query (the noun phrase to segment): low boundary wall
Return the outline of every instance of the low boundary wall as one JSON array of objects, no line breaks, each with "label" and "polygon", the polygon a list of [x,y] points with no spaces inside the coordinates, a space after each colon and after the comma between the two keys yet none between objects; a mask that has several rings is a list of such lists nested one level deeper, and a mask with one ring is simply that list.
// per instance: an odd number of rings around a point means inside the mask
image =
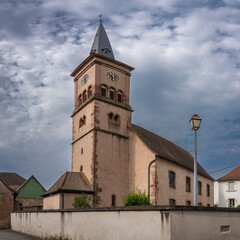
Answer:
[{"label": "low boundary wall", "polygon": [[202,240],[223,239],[225,240],[240,239],[240,230],[239,226],[240,218],[240,211],[235,209],[194,207],[181,207],[143,207],[121,208],[105,208],[78,210],[52,211],[13,212],[11,215],[11,228],[16,231],[44,238],[48,238],[52,237],[59,238],[65,238],[75,240],[79,239],[84,240],[146,240],[193,240]]}]

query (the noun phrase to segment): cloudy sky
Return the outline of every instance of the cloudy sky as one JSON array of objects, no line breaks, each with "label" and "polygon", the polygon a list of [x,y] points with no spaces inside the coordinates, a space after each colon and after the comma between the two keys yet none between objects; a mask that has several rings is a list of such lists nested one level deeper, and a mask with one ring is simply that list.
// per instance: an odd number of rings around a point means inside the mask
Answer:
[{"label": "cloudy sky", "polygon": [[[101,0],[0,0],[0,7],[0,171],[16,172],[26,178],[33,174],[47,189],[67,170],[71,170],[71,120],[70,116],[73,111],[73,80],[69,75],[89,54],[93,39],[99,23],[98,14],[103,14],[103,23],[109,37],[116,59],[134,67],[131,79],[131,105],[134,110],[133,122],[166,138],[193,153],[194,133],[190,128],[189,121],[193,114],[198,113],[203,120],[198,135],[198,161],[209,172],[240,163],[240,16],[240,0],[171,0],[131,0],[125,1]],[[225,174],[234,167],[212,174],[215,179]]]}]

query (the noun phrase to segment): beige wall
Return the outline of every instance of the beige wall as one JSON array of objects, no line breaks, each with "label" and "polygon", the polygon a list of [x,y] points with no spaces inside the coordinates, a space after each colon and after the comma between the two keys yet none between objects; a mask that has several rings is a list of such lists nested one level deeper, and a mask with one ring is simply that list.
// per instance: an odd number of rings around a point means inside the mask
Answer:
[{"label": "beige wall", "polygon": [[111,206],[111,199],[112,195],[116,195],[116,202],[117,206],[121,206],[123,204],[122,199],[123,196],[127,195],[128,191],[128,177],[129,173],[128,168],[128,139],[123,138],[115,135],[98,132],[97,131],[96,153],[97,151],[96,180],[97,188],[98,192],[97,195],[100,201],[98,206],[109,207]]},{"label": "beige wall", "polygon": [[46,197],[43,198],[43,210],[54,209],[61,209],[61,196],[59,192],[58,194],[56,194]]},{"label": "beige wall", "polygon": [[[193,172],[187,169],[163,159],[161,159],[156,162],[157,172],[158,186],[158,190],[159,188],[157,199],[157,205],[169,205],[169,199],[176,199],[176,205],[186,205],[186,201],[191,201],[191,204],[193,204]],[[213,195],[213,181],[198,174],[198,179],[202,184],[202,194],[198,196],[198,202],[205,206],[209,203],[212,207],[214,203],[213,200],[214,196]],[[173,171],[175,174],[175,188],[169,188],[169,171]],[[190,177],[191,181],[191,192],[186,192],[186,177]],[[210,197],[207,197],[206,190],[206,184],[210,184]]]},{"label": "beige wall", "polygon": [[[187,169],[164,159],[160,159],[155,162],[155,164],[152,164],[151,171],[150,179],[151,203],[158,205],[169,205],[169,199],[175,199],[177,205],[186,205],[186,201],[191,201],[191,204],[193,204],[193,172]],[[130,188],[130,192],[137,188],[147,193],[148,181],[148,166],[151,160],[155,159],[155,155],[141,140],[134,132],[131,132],[130,137],[130,160],[129,164],[130,174],[129,178]],[[213,181],[198,174],[198,181],[202,181],[202,195],[198,195],[198,202],[202,203],[202,205],[207,206],[207,204],[213,205]],[[169,188],[169,171],[174,171],[176,178],[175,182],[176,184],[176,188]],[[191,177],[191,193],[186,192],[186,177]],[[206,184],[210,184],[210,197],[206,197]]]},{"label": "beige wall", "polygon": [[11,214],[11,222],[12,230],[25,233],[43,238],[66,238],[74,240],[80,239],[85,240],[91,239],[100,240],[121,240],[125,239],[130,240],[157,240],[155,239],[167,240],[235,240],[239,239],[240,233],[239,223],[240,219],[240,211],[220,211],[216,209],[210,210],[198,210],[196,211],[188,209],[171,210],[156,208],[155,209],[138,211],[134,210],[122,211],[121,209],[104,211],[92,210],[93,211],[53,212],[20,212]]}]

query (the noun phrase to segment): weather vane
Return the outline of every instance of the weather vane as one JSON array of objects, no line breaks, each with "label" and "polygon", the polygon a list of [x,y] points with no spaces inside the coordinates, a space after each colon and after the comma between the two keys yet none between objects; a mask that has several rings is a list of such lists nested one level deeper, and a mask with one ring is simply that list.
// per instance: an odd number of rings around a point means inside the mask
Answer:
[{"label": "weather vane", "polygon": [[102,15],[101,14],[99,15],[100,21],[101,23],[102,21],[102,17],[101,19]]}]

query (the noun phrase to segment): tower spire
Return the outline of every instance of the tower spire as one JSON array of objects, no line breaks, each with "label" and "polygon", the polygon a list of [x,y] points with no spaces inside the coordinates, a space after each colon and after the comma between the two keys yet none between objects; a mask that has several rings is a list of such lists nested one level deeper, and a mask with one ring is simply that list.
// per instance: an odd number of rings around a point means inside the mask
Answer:
[{"label": "tower spire", "polygon": [[100,13],[99,18],[100,18],[99,23],[100,21],[99,26],[94,39],[90,53],[90,54],[95,53],[105,56],[110,58],[115,59],[114,56],[112,48],[109,40],[105,30],[102,23],[102,16]]}]

